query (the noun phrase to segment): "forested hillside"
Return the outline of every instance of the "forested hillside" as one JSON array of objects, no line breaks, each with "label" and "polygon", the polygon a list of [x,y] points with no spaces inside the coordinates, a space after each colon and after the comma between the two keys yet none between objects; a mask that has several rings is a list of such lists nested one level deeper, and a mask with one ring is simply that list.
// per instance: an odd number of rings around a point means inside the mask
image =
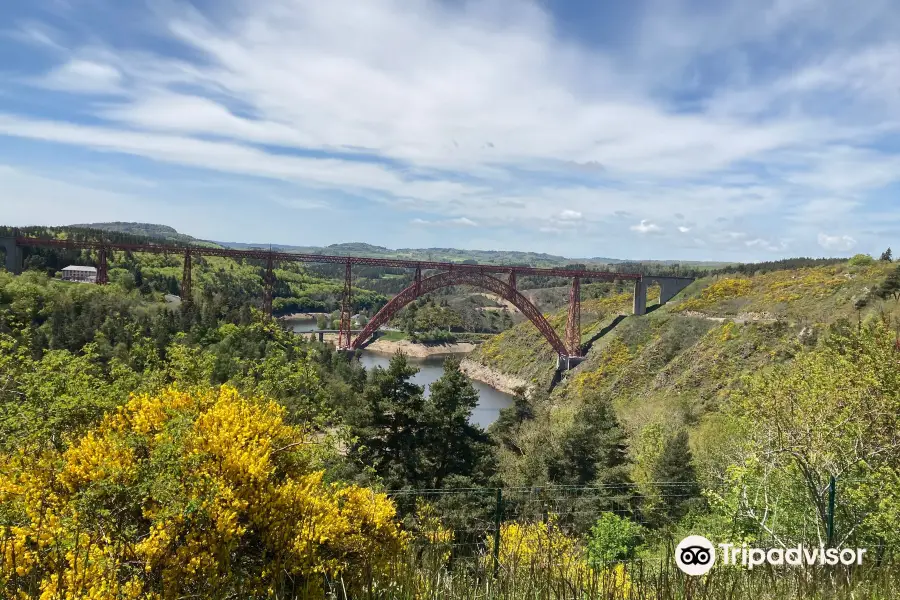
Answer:
[{"label": "forested hillside", "polygon": [[[670,576],[672,544],[689,532],[757,544],[824,544],[872,548],[876,577],[860,580],[853,570],[823,581],[860,597],[882,597],[896,585],[893,556],[898,546],[900,376],[897,325],[900,271],[894,263],[863,257],[839,264],[700,279],[672,302],[641,317],[630,317],[631,285],[593,282],[583,286],[582,339],[588,358],[549,391],[555,356],[531,324],[521,322],[482,345],[469,359],[531,381],[534,391],[517,399],[486,432],[470,422],[479,395],[453,359],[428,394],[411,380],[416,369],[400,354],[387,367],[364,370],[353,354],[301,338],[259,311],[263,264],[211,258],[196,260],[193,303],[172,302],[164,294],[180,292],[181,256],[113,253],[108,286],[63,282],[54,276],[64,263],[93,263],[90,253],[29,250],[23,275],[0,274],[0,597],[184,598],[439,598],[590,598],[683,597],[685,581]],[[775,587],[767,573],[723,570],[695,597],[776,598],[834,597],[824,589],[810,593],[806,571],[799,570]],[[339,286],[328,270],[291,265],[277,271],[279,305],[335,307]],[[488,296],[452,291],[411,305],[394,323],[410,331],[443,326],[474,308],[497,308]],[[355,288],[358,310],[378,307],[407,274],[361,270],[356,285],[384,285],[383,292]],[[552,307],[560,282],[535,279]],[[547,315],[558,331],[565,328],[565,310]],[[833,511],[827,500],[832,476],[840,499]],[[92,230],[48,231],[54,235],[93,235]]]}]

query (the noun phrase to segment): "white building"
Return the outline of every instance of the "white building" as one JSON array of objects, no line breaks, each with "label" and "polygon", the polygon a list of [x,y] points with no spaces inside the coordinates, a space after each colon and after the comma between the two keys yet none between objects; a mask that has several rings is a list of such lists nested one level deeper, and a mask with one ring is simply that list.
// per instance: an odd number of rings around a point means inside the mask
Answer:
[{"label": "white building", "polygon": [[92,283],[96,283],[97,277],[97,271],[96,267],[71,265],[62,269],[62,279],[66,281],[72,281]]}]

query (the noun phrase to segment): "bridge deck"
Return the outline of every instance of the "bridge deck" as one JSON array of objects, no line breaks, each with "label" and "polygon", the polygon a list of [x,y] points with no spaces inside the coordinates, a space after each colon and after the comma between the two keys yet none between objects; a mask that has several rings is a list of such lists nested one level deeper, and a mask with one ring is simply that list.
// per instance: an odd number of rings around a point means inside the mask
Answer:
[{"label": "bridge deck", "polygon": [[571,278],[596,279],[611,281],[616,279],[639,280],[642,276],[636,273],[621,273],[608,271],[555,268],[542,268],[512,265],[467,264],[435,261],[419,261],[402,259],[308,254],[278,252],[262,249],[241,250],[189,245],[139,244],[44,239],[27,237],[15,237],[16,246],[49,247],[76,249],[113,250],[170,254],[227,257],[231,258],[330,264],[376,266],[401,268],[436,269],[450,271],[467,271],[481,273],[492,273],[526,275],[539,275]]}]

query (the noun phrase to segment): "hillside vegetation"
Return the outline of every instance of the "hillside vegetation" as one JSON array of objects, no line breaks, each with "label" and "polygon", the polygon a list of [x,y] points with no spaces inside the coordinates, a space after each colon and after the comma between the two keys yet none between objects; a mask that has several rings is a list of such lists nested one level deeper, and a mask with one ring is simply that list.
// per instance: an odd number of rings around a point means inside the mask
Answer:
[{"label": "hillside vegetation", "polygon": [[[181,258],[116,251],[110,259],[109,286],[64,282],[54,276],[61,264],[96,261],[91,252],[28,250],[23,275],[0,272],[0,595],[4,598],[288,598],[497,598],[887,598],[896,587],[900,523],[900,350],[896,331],[900,275],[897,265],[861,256],[843,264],[715,276],[696,282],[673,302],[641,317],[630,317],[631,285],[597,282],[584,284],[582,341],[588,358],[547,393],[555,357],[530,323],[522,323],[488,341],[472,358],[534,382],[535,392],[519,396],[487,431],[471,422],[480,396],[454,359],[427,393],[413,380],[417,369],[400,353],[384,368],[363,369],[356,355],[298,336],[258,310],[264,267],[260,262],[197,258],[192,302],[171,302],[165,292],[180,291]],[[866,569],[825,565],[779,571],[717,568],[702,580],[685,580],[674,568],[672,548],[688,532],[764,548],[802,545],[870,548]],[[277,301],[334,303],[337,284],[325,271],[288,264],[277,271]],[[412,329],[443,326],[460,314],[457,300],[435,294],[397,316]],[[403,285],[397,273],[361,270],[358,282]],[[467,292],[468,311],[489,307],[495,300]],[[379,292],[359,289],[355,301],[384,302]],[[560,334],[566,325],[564,309],[547,315]],[[50,235],[90,236],[94,230],[56,231]]]},{"label": "hillside vegetation", "polygon": [[[640,480],[661,450],[661,440],[687,426],[696,463],[707,484],[724,474],[719,445],[726,443],[721,411],[730,397],[740,393],[748,376],[792,361],[799,355],[812,350],[834,329],[851,330],[876,321],[893,331],[900,323],[900,305],[889,290],[898,270],[894,263],[874,263],[854,266],[845,262],[837,265],[774,271],[752,276],[722,275],[698,280],[668,304],[638,318],[631,315],[631,294],[625,290],[612,290],[603,298],[583,300],[582,342],[589,345],[586,361],[571,371],[548,393],[555,362],[554,351],[530,322],[523,323],[487,341],[469,359],[531,382],[536,391],[531,401],[536,418],[521,425],[515,452],[504,453],[509,484],[542,483],[548,475],[528,460],[545,454],[546,447],[561,443],[592,403],[611,402],[628,436],[634,478]],[[546,316],[561,336],[565,330],[566,311],[562,309]]]}]

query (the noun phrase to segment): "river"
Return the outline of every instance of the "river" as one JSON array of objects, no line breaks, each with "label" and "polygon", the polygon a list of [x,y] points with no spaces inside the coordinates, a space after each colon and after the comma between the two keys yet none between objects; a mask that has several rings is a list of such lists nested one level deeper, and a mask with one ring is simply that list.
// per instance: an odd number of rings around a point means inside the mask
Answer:
[{"label": "river", "polygon": [[[513,404],[513,396],[499,391],[481,382],[472,380],[473,385],[479,393],[479,405],[473,410],[471,421],[485,429],[498,418],[500,410]],[[429,392],[429,386],[443,374],[443,362],[445,357],[435,356],[427,358],[421,358],[407,357],[408,362],[420,370],[411,380],[417,384],[425,387],[426,396]],[[391,356],[371,351],[362,350],[360,354],[360,362],[367,370],[376,366],[387,367]],[[296,333],[310,332],[317,330],[315,318],[295,318],[287,321]]]},{"label": "river", "polygon": [[316,318],[312,317],[296,317],[292,318],[285,318],[284,322],[292,328],[294,332],[301,333],[306,333],[318,330]]}]

